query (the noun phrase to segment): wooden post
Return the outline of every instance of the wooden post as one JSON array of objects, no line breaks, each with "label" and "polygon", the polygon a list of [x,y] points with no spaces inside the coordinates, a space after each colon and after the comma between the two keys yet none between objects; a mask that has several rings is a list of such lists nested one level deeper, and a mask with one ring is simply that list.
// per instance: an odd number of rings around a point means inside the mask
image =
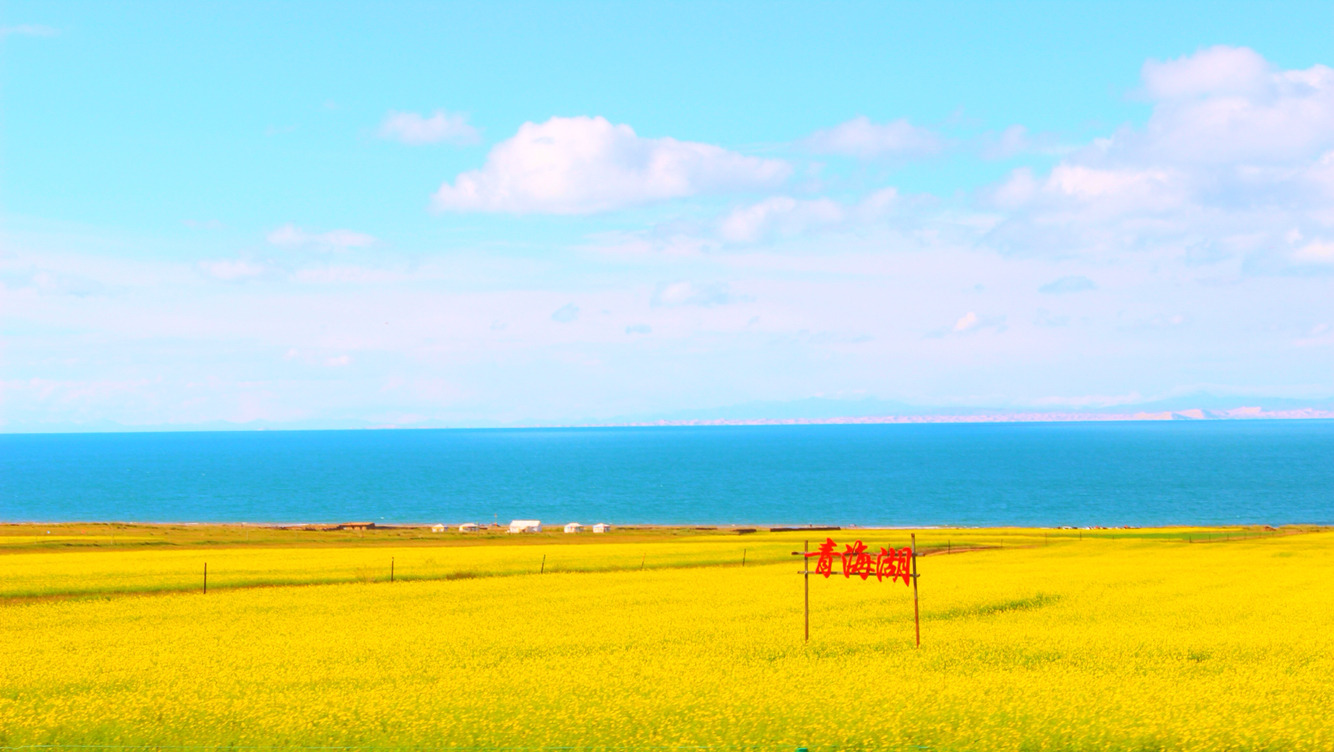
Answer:
[{"label": "wooden post", "polygon": [[809,643],[809,541],[804,541],[803,552],[803,567],[804,591],[804,615],[805,641]]},{"label": "wooden post", "polygon": [[642,559],[641,560],[641,571],[643,570],[645,565],[646,559],[646,554],[644,554]]},{"label": "wooden post", "polygon": [[539,574],[544,574],[546,553],[543,556]]},{"label": "wooden post", "polygon": [[743,549],[743,557],[741,565],[743,567],[745,566],[747,549]]},{"label": "wooden post", "polygon": [[391,583],[395,582],[394,581],[394,557],[391,557]]},{"label": "wooden post", "polygon": [[207,594],[207,564],[205,561],[204,565],[203,580],[203,594]]},{"label": "wooden post", "polygon": [[918,597],[917,549],[916,548],[915,533],[911,535],[912,551],[912,573],[914,604],[914,612],[916,643],[916,647],[920,647],[920,619]]}]

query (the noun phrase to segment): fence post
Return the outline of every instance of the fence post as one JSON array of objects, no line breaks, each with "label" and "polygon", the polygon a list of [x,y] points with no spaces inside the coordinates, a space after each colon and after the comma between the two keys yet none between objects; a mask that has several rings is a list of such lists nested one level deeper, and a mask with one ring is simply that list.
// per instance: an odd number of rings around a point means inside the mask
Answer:
[{"label": "fence post", "polygon": [[743,558],[741,564],[742,567],[744,568],[746,560],[747,549],[743,549]]},{"label": "fence post", "polygon": [[207,564],[205,561],[204,565],[203,578],[203,594],[207,594]]},{"label": "fence post", "polygon": [[392,584],[394,581],[394,557],[391,557],[391,578],[390,580]]},{"label": "fence post", "polygon": [[544,574],[546,553],[545,555],[544,553],[543,556],[540,569],[539,574]]}]

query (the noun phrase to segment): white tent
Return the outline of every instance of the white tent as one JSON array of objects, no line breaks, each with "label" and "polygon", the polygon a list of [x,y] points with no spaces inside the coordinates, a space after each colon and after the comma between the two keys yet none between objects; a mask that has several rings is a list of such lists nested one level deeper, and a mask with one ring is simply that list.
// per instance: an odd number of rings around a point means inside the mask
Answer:
[{"label": "white tent", "polygon": [[508,533],[538,533],[542,531],[542,526],[540,520],[512,520],[508,529]]},{"label": "white tent", "polygon": [[570,522],[564,526],[564,533],[580,533],[584,531],[584,526],[577,522]]},{"label": "white tent", "polygon": [[611,524],[603,523],[598,523],[593,526],[593,532],[598,534],[610,532],[612,528]]},{"label": "white tent", "polygon": [[445,525],[441,524],[436,524],[431,527],[432,532],[439,533],[444,532],[446,529]]},{"label": "white tent", "polygon": [[479,530],[479,526],[475,523],[466,523],[459,525],[458,530],[460,533],[475,532]]}]

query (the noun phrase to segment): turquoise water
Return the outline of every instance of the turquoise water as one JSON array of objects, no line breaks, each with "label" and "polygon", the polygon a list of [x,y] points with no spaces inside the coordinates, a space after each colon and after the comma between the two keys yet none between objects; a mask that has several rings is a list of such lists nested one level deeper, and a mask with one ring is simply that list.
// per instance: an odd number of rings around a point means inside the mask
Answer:
[{"label": "turquoise water", "polygon": [[0,521],[43,520],[322,522],[369,520],[386,523],[479,521],[535,518],[550,522],[926,525],[1127,525],[1334,522],[1334,421],[1257,421],[1233,422],[771,426],[655,428],[0,435]]}]

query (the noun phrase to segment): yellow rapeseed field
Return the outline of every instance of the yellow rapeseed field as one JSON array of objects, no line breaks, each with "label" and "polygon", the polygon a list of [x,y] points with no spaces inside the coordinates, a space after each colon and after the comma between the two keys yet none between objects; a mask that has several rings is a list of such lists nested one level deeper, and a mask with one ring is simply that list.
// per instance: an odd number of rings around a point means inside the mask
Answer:
[{"label": "yellow rapeseed field", "polygon": [[[7,553],[0,560],[0,746],[511,748],[544,747],[1011,750],[1330,750],[1334,736],[1334,535],[1319,533],[1203,543],[1164,538],[1062,537],[1046,545],[1035,531],[919,531],[923,543],[1019,542],[1027,545],[921,558],[922,648],[914,649],[911,589],[889,582],[811,578],[812,641],[802,642],[802,579],[790,550],[805,536],[782,534],[569,546],[554,540],[537,545],[375,549],[231,549]],[[205,558],[223,589],[139,595],[50,595],[187,587]],[[903,545],[908,535],[895,531],[838,531],[835,541]],[[345,579],[341,584],[246,588],[241,585]],[[384,582],[390,556],[407,581]]]}]

